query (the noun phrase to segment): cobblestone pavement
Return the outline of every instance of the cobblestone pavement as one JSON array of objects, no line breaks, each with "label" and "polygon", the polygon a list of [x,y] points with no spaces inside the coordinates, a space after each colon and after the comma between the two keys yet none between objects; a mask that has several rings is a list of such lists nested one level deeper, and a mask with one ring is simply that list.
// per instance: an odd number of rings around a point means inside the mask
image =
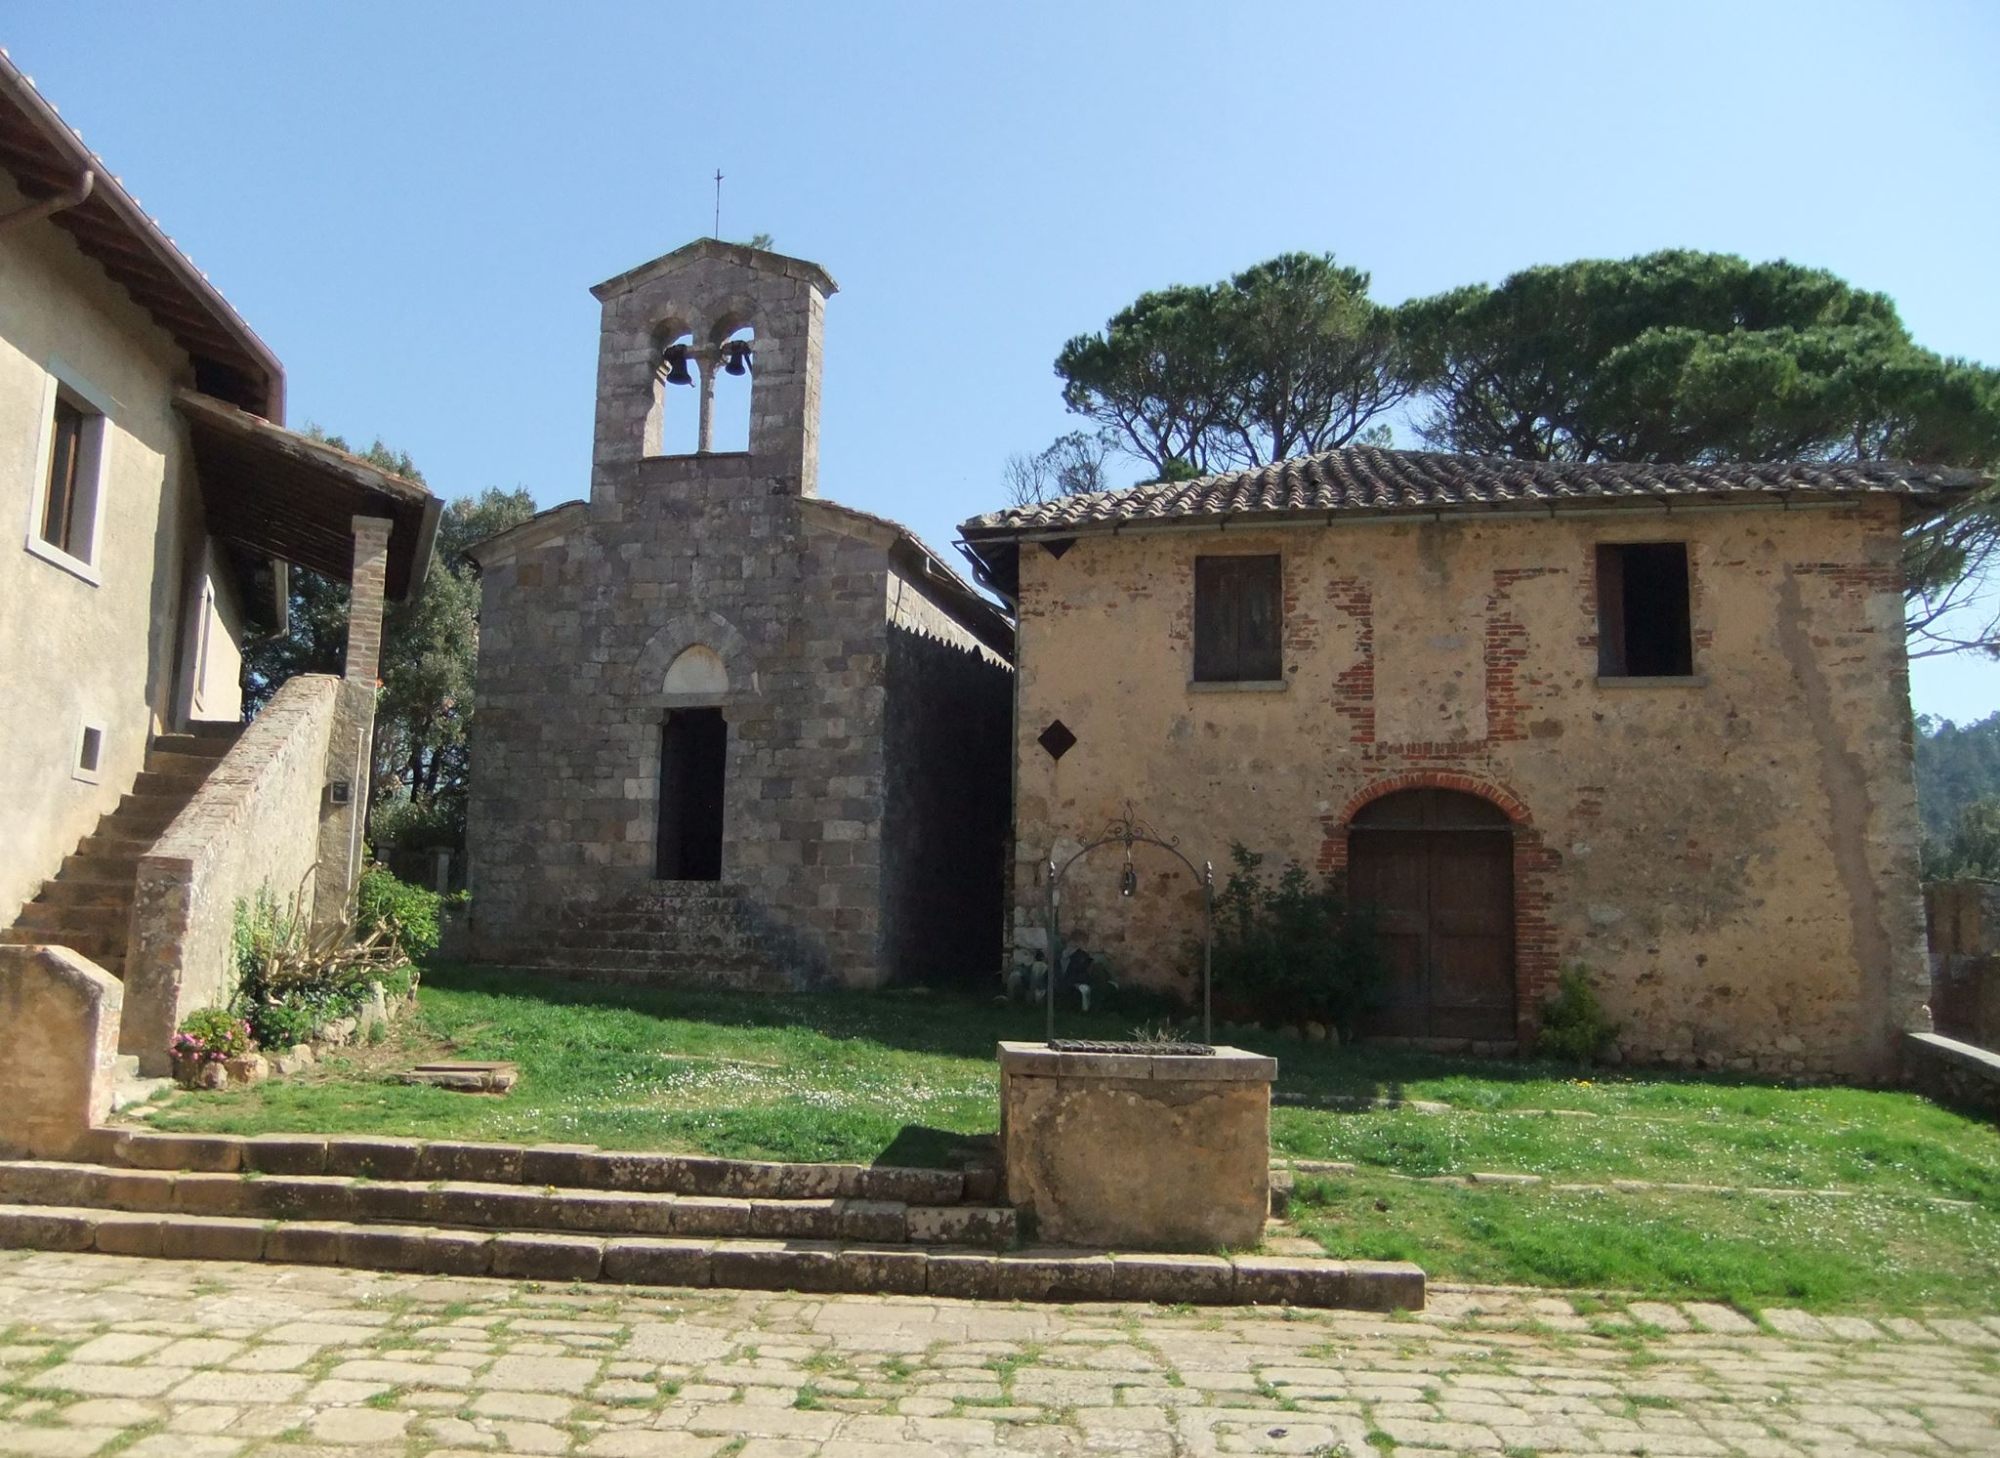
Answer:
[{"label": "cobblestone pavement", "polygon": [[985,1452],[1142,1454],[1287,1453],[1376,1458],[1377,1452],[1699,1454],[2000,1453],[2000,1317],[1859,1318],[1768,1310],[1759,1324],[1717,1305],[1601,1302],[1520,1291],[1444,1289],[1418,1318],[1258,1310],[995,1306],[924,1298],[818,1297],[437,1279],[318,1268],[177,1262],[0,1251],[0,1453],[58,1458],[223,1458],[227,1455],[583,1454],[595,1458],[864,1458]]}]

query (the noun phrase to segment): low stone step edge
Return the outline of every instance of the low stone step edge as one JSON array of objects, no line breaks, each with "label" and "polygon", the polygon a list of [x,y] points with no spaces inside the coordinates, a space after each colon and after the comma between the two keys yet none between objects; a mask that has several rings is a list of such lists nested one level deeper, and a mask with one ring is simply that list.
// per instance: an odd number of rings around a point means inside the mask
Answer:
[{"label": "low stone step edge", "polygon": [[453,1226],[540,1232],[716,1238],[805,1238],[900,1244],[1011,1246],[1017,1235],[1017,1216],[1010,1207],[980,1205],[929,1206],[841,1197],[771,1199],[532,1187],[504,1183],[379,1181],[341,1176],[293,1176],[131,1169],[55,1161],[0,1161],[0,1200],[19,1206],[107,1209],[126,1213]]},{"label": "low stone step edge", "polygon": [[613,1151],[578,1145],[524,1145],[369,1136],[172,1134],[118,1127],[93,1128],[75,1152],[76,1161],[137,1168],[215,1173],[326,1174],[389,1180],[450,1180],[614,1191],[786,1199],[835,1197],[890,1200],[933,1207],[996,1197],[997,1173],[990,1170],[948,1170],[848,1164],[729,1160],[709,1156],[639,1151]]},{"label": "low stone step edge", "polygon": [[191,1260],[263,1261],[470,1277],[853,1294],[896,1294],[979,1300],[1078,1303],[1097,1301],[1348,1309],[1384,1312],[1423,1309],[1426,1279],[1420,1267],[1404,1262],[1347,1262],[1299,1257],[1131,1254],[1055,1249],[1003,1253],[797,1241],[715,1241],[492,1232],[442,1228],[366,1226],[339,1222],[282,1222],[0,1205],[0,1247]]}]

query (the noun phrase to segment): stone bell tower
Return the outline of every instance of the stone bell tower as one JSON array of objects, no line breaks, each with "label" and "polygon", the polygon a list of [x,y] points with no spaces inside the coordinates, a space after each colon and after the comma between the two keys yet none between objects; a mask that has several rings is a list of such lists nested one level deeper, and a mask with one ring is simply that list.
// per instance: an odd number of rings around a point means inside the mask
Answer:
[{"label": "stone bell tower", "polygon": [[[778,496],[815,497],[824,304],[837,286],[818,264],[740,245],[703,238],[598,285],[591,291],[602,305],[591,498],[594,513],[617,515],[638,496],[656,488],[728,482],[735,492],[759,490]],[[714,402],[719,375],[751,378],[748,450],[714,451]],[[664,453],[662,420],[679,389],[699,395],[699,429],[693,453]]]}]

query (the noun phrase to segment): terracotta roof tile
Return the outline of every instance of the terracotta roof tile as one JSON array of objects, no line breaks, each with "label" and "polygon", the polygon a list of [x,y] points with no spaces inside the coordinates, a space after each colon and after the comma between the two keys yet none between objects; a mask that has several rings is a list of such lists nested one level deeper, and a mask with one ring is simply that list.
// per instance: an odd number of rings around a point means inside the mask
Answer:
[{"label": "terracotta roof tile", "polygon": [[963,533],[973,539],[1109,526],[1127,522],[1197,520],[1259,514],[1366,515],[1531,509],[1571,502],[1634,502],[1688,497],[1767,498],[1879,495],[1936,498],[1968,492],[1983,482],[1976,471],[1888,462],[1685,465],[1637,463],[1553,463],[1361,447],[1338,450],[1245,471],[1076,496],[985,514],[963,524]]}]

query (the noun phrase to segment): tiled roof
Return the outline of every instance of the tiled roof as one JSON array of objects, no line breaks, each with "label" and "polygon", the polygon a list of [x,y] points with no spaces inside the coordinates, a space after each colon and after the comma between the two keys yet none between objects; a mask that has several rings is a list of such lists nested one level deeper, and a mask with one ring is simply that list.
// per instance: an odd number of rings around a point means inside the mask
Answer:
[{"label": "tiled roof", "polygon": [[1983,482],[1977,471],[1889,462],[1737,464],[1698,466],[1633,463],[1556,463],[1356,447],[1223,475],[1069,497],[977,516],[961,528],[968,540],[1100,527],[1140,521],[1201,521],[1247,514],[1313,516],[1455,513],[1546,508],[1566,504],[1638,502],[1717,497],[1742,500],[1888,495],[1934,500],[1971,491]]}]

